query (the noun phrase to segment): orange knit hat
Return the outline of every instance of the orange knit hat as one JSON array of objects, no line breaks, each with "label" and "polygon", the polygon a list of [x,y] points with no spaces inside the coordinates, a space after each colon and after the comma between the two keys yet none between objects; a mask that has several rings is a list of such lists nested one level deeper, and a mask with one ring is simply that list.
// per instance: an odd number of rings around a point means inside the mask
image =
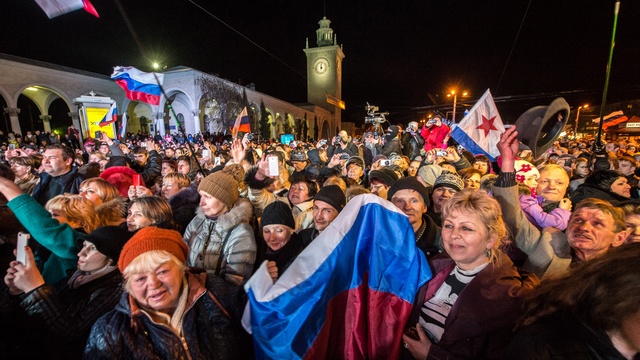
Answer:
[{"label": "orange knit hat", "polygon": [[168,252],[175,256],[184,263],[186,260],[188,252],[188,248],[178,231],[159,228],[153,226],[149,226],[141,229],[125,244],[120,254],[118,262],[118,268],[122,274],[127,266],[138,256],[146,252],[154,250],[163,250]]}]

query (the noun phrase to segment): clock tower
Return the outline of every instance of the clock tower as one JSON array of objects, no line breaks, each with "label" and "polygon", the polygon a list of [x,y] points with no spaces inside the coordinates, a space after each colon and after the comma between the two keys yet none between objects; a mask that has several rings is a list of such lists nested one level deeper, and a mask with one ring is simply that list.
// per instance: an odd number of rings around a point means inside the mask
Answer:
[{"label": "clock tower", "polygon": [[342,61],[345,56],[342,50],[342,47],[337,45],[336,38],[330,26],[331,21],[324,17],[319,22],[319,27],[316,31],[316,39],[317,47],[310,48],[307,40],[306,48],[304,49],[307,59],[308,102],[328,110],[332,113],[337,124],[340,124],[341,118],[341,104],[344,109],[344,104],[342,100]]}]

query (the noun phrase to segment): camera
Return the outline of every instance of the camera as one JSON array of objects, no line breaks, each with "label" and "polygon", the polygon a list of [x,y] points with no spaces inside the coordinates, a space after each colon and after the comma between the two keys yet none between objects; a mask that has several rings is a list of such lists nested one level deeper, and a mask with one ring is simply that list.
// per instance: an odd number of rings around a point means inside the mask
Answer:
[{"label": "camera", "polygon": [[333,145],[336,146],[340,144],[341,140],[340,136],[335,136],[333,140]]},{"label": "camera", "polygon": [[436,153],[437,156],[441,156],[443,157],[447,155],[447,154],[446,150],[437,150]]},{"label": "camera", "polygon": [[380,161],[380,166],[387,167],[391,166],[392,165],[392,161],[388,159],[384,159]]},{"label": "camera", "polygon": [[247,136],[247,140],[249,141],[253,141],[253,139],[254,137],[252,133],[248,133]]},{"label": "camera", "polygon": [[340,155],[340,159],[343,160],[348,160],[350,157],[351,156],[347,153],[343,153]]}]

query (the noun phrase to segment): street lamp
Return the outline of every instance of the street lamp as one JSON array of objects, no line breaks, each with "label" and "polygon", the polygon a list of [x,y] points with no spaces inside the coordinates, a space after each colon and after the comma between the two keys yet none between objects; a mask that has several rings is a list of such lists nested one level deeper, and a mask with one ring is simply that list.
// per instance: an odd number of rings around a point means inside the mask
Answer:
[{"label": "street lamp", "polygon": [[[455,124],[456,122],[456,115],[457,97],[458,95],[456,91],[454,90],[452,90],[448,95],[447,93],[447,97],[449,97],[453,96],[453,107],[452,120],[452,124]],[[466,91],[465,91],[460,94],[464,97],[468,96],[468,92]]]},{"label": "street lamp", "polygon": [[580,106],[578,107],[577,112],[575,124],[574,133],[574,138],[578,137],[577,136],[578,120],[579,122],[580,110],[583,108],[588,108],[589,106],[590,105],[586,104],[582,106]]}]

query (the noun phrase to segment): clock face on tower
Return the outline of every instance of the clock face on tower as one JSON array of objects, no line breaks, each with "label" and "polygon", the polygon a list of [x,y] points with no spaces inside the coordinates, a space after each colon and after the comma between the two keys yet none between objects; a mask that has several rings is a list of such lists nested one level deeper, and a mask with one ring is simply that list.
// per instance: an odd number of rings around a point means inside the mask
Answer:
[{"label": "clock face on tower", "polygon": [[326,72],[328,67],[328,62],[327,60],[323,58],[319,58],[315,63],[314,65],[314,69],[317,74],[322,74]]}]

